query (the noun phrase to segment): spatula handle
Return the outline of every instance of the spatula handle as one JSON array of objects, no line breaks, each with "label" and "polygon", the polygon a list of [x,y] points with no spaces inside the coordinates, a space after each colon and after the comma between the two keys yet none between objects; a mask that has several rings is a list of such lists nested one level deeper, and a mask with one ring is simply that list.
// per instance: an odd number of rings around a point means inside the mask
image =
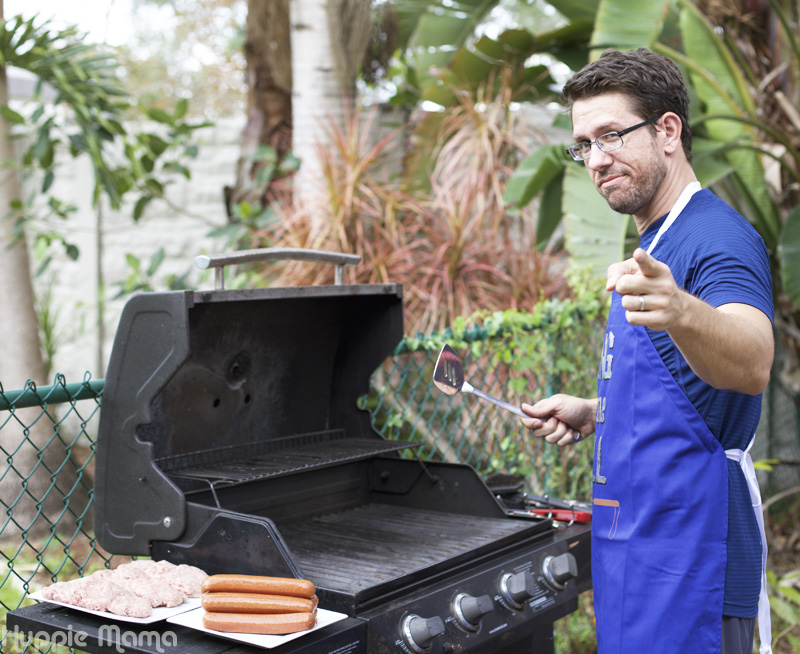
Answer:
[{"label": "spatula handle", "polygon": [[466,381],[462,386],[461,391],[473,394],[482,399],[486,400],[523,418],[530,417],[521,410],[521,408],[494,397],[480,390],[475,388]]}]

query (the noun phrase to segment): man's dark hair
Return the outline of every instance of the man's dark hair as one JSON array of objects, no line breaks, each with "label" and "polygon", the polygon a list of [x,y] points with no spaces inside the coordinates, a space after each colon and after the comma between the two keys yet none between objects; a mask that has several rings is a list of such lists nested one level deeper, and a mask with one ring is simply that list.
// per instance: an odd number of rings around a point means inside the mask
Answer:
[{"label": "man's dark hair", "polygon": [[692,162],[692,136],[689,121],[689,102],[687,90],[680,69],[671,59],[643,48],[631,51],[606,50],[597,61],[588,64],[573,76],[565,85],[562,94],[562,99],[571,112],[573,104],[577,101],[612,92],[624,93],[631,99],[633,109],[644,120],[660,116],[667,112],[673,112],[680,117],[682,124],[681,141],[687,160]]}]

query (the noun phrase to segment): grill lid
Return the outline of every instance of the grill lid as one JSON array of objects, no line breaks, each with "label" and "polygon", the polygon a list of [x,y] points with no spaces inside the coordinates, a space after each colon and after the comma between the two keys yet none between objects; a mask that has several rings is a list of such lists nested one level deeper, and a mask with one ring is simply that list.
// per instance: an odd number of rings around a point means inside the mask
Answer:
[{"label": "grill lid", "polygon": [[[185,497],[178,480],[194,478],[219,483],[239,483],[257,477],[280,475],[408,446],[387,442],[372,429],[368,412],[357,409],[357,399],[368,391],[371,374],[391,353],[403,336],[401,286],[393,284],[347,285],[229,291],[150,293],[135,296],[124,306],[109,363],[98,437],[95,488],[95,526],[100,544],[110,552],[139,553],[152,540],[175,540],[185,528]],[[240,466],[255,455],[259,459],[249,472]]]}]

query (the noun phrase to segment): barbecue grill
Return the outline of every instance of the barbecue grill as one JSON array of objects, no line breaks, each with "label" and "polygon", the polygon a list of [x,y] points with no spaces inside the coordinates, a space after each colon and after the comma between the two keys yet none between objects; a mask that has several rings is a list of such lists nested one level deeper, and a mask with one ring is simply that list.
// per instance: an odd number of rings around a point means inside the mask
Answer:
[{"label": "barbecue grill", "polygon": [[[348,614],[347,620],[281,646],[280,652],[416,653],[435,652],[553,652],[552,621],[576,609],[578,593],[589,587],[589,528],[585,525],[556,528],[551,520],[517,516],[470,466],[421,461],[407,455],[417,444],[385,440],[372,426],[369,414],[357,402],[368,390],[371,375],[403,338],[402,287],[394,284],[316,286],[225,291],[219,274],[217,290],[137,294],[124,307],[108,368],[98,437],[95,482],[95,528],[99,544],[110,553],[146,556],[199,566],[209,573],[238,573],[307,578],[315,583],[321,607]],[[353,262],[343,254],[301,252],[303,258],[341,265]],[[266,250],[258,258],[285,258],[285,250]],[[231,259],[207,260],[219,267]]]}]

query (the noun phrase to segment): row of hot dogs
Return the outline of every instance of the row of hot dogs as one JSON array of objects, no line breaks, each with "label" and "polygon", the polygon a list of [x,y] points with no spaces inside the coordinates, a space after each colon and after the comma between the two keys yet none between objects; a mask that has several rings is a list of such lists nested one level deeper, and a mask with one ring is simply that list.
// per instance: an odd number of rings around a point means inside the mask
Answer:
[{"label": "row of hot dogs", "polygon": [[318,601],[313,583],[303,579],[231,574],[218,574],[207,577],[202,584],[201,605],[204,609],[203,624],[205,628],[222,632],[258,634],[288,634],[310,629],[316,625],[316,612]]}]

